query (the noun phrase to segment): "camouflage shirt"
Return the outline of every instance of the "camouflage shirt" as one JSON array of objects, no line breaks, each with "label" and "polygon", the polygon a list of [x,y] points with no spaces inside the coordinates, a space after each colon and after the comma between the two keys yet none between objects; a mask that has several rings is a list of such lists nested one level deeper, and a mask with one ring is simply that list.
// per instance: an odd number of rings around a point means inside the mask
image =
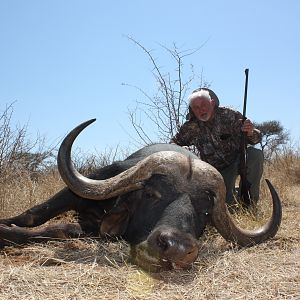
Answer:
[{"label": "camouflage shirt", "polygon": [[[212,120],[205,122],[199,120],[191,114],[191,118],[182,125],[178,133],[173,137],[171,141],[181,146],[195,146],[199,153],[200,158],[212,165],[219,170],[221,170],[225,168],[235,161],[240,150],[242,132],[240,119],[244,118],[241,113],[232,109],[224,107],[216,107],[215,114]],[[252,145],[257,144],[261,139],[261,135],[259,131],[255,129],[252,137],[247,137],[247,142]]]}]

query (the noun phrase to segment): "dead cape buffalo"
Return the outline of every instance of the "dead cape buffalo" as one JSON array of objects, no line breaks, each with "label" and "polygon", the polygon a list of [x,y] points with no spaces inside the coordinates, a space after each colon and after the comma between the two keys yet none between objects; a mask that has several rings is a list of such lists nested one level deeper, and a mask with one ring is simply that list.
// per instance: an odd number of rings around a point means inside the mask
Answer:
[{"label": "dead cape buffalo", "polygon": [[[121,237],[130,244],[132,261],[146,270],[157,271],[163,269],[188,267],[196,260],[199,250],[198,239],[202,234],[207,222],[211,223],[224,238],[241,246],[249,246],[260,243],[273,237],[279,228],[281,220],[281,203],[277,193],[271,183],[267,180],[273,203],[272,217],[263,227],[252,231],[239,228],[233,221],[225,203],[225,186],[221,175],[215,168],[199,159],[186,149],[173,144],[156,144],[145,147],[131,155],[123,161],[115,162],[98,170],[88,178],[78,173],[71,161],[71,146],[80,132],[96,119],[81,124],[70,132],[61,144],[58,156],[58,167],[61,175],[67,186],[47,201],[30,209],[15,217],[0,220],[0,240],[1,246],[27,243],[31,241],[43,241],[55,238],[63,239],[87,236],[98,236]],[[55,224],[37,229],[29,229],[23,227],[35,227],[60,214],[73,209],[78,213],[78,224]]]}]

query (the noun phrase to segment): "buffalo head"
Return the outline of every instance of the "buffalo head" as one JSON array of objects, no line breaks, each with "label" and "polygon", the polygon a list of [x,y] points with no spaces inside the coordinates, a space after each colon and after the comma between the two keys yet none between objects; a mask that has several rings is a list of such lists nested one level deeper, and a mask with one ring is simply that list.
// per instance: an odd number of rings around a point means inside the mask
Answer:
[{"label": "buffalo head", "polygon": [[271,183],[267,181],[273,200],[273,211],[270,220],[261,228],[251,231],[240,228],[234,221],[228,211],[225,201],[225,186],[221,174],[212,166],[181,150],[179,146],[175,146],[173,151],[162,151],[151,153],[126,170],[112,177],[101,180],[89,179],[78,173],[71,161],[71,148],[75,139],[82,130],[95,120],[90,120],[73,129],[66,137],[61,145],[58,156],[58,168],[63,179],[69,188],[76,194],[83,198],[96,200],[115,201],[114,207],[104,215],[99,228],[101,235],[120,236],[130,243],[132,258],[136,264],[151,270],[175,266],[181,268],[188,266],[196,260],[199,251],[198,238],[202,233],[207,223],[211,222],[224,238],[241,246],[250,246],[264,241],[274,236],[278,230],[281,220],[281,202]]}]

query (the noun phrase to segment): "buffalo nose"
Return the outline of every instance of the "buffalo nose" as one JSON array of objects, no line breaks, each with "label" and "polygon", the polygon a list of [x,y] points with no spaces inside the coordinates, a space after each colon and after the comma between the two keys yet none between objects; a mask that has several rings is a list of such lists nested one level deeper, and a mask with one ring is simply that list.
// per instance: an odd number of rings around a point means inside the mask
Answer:
[{"label": "buffalo nose", "polygon": [[189,233],[172,228],[166,227],[160,227],[149,235],[147,242],[149,253],[153,253],[154,255],[172,262],[176,263],[185,264],[189,264],[193,262],[198,256],[199,246],[197,240]]},{"label": "buffalo nose", "polygon": [[156,247],[160,253],[161,257],[169,260],[173,262],[177,265],[182,267],[191,263],[197,259],[199,249],[197,241],[191,237],[186,234],[181,234],[172,232],[164,231],[159,233],[156,237]]}]

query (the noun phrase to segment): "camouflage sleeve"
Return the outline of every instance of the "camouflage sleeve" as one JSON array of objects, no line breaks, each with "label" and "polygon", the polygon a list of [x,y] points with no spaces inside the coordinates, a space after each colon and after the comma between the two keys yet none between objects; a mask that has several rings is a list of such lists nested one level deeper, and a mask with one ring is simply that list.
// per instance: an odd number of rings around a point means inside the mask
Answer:
[{"label": "camouflage sleeve", "polygon": [[190,146],[191,144],[191,136],[192,132],[188,122],[186,122],[180,127],[179,131],[175,136],[171,138],[170,143],[174,143],[180,146]]}]

